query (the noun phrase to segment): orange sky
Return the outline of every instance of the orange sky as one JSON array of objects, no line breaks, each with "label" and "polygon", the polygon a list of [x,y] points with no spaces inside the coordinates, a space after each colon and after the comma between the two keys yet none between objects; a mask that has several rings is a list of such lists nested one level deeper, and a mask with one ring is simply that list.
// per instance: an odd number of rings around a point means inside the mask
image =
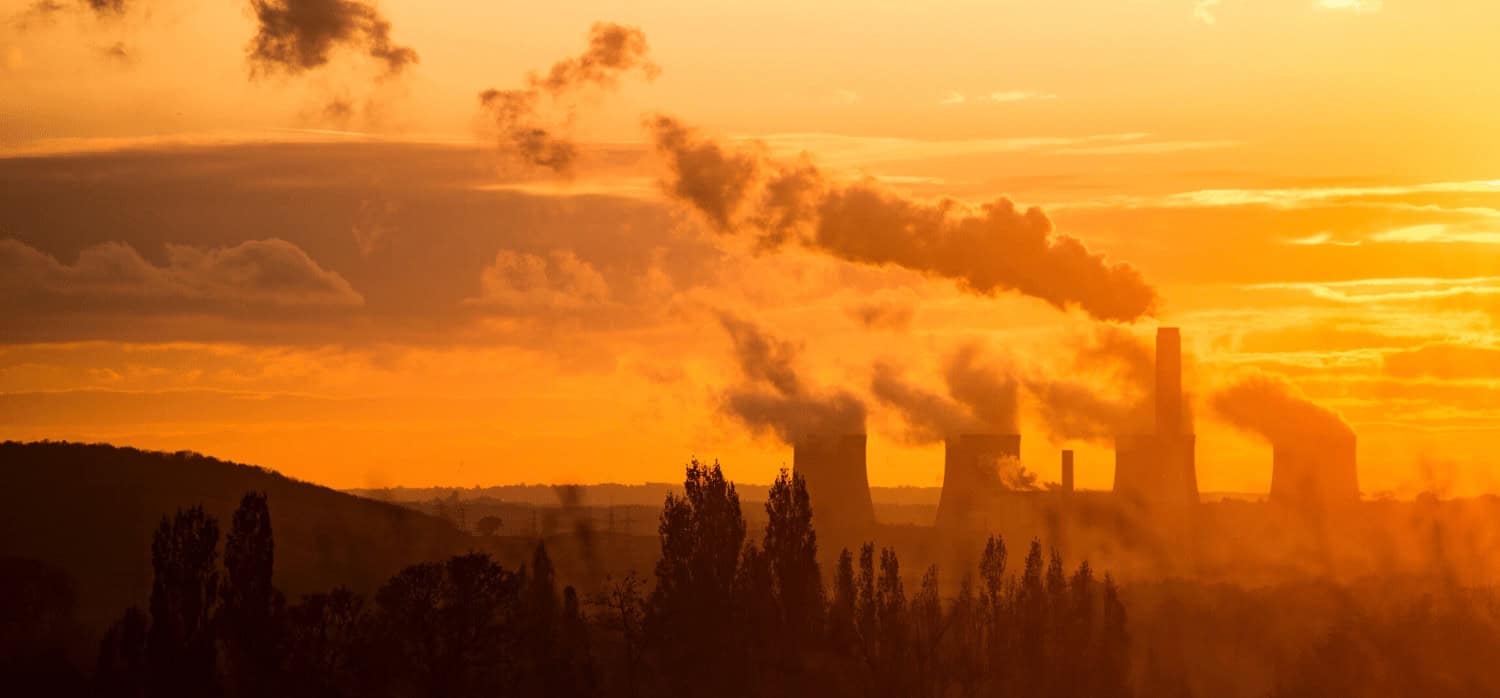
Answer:
[{"label": "orange sky", "polygon": [[[1500,471],[1500,137],[1493,45],[1500,9],[1487,1],[1194,0],[896,3],[598,3],[378,2],[393,41],[421,58],[393,75],[361,45],[334,41],[324,63],[299,72],[254,70],[245,50],[257,28],[248,4],[134,0],[118,15],[0,0],[0,21],[0,437],[81,439],[201,451],[336,486],[672,480],[689,456],[721,458],[742,481],[769,481],[790,450],[722,409],[741,376],[719,316],[744,317],[791,344],[806,384],[850,393],[867,407],[873,484],[938,484],[942,447],[913,438],[897,412],[871,395],[872,366],[894,364],[911,383],[942,393],[944,363],[966,345],[1019,376],[1073,381],[1104,397],[1130,393],[1129,379],[1073,356],[1101,324],[1079,309],[1060,310],[1024,292],[975,293],[940,275],[858,263],[804,244],[766,250],[740,232],[716,233],[699,212],[662,192],[674,174],[641,127],[646,114],[671,114],[709,137],[789,163],[806,154],[832,182],[865,182],[913,203],[951,197],[970,207],[1001,197],[1041,207],[1059,232],[1136,269],[1160,298],[1158,315],[1121,326],[1144,339],[1161,323],[1184,328],[1202,490],[1264,491],[1269,484],[1270,447],[1219,418],[1208,397],[1247,374],[1281,376],[1310,401],[1339,413],[1357,431],[1364,492],[1491,492]],[[477,99],[481,90],[523,88],[526,74],[579,54],[598,20],[640,27],[660,75],[627,70],[613,87],[590,86],[544,104],[545,125],[578,142],[578,164],[565,177],[524,163],[502,146]],[[1058,448],[1079,448],[1080,487],[1108,487],[1112,461],[1107,442],[1053,433],[1040,398],[1023,388],[1019,398],[1024,460],[1046,479],[1056,479]]]}]

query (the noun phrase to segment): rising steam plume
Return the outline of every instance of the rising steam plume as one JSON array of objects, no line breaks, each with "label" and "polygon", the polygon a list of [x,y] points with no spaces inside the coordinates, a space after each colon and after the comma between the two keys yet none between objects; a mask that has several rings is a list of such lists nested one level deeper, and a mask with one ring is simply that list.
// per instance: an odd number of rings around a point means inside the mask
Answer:
[{"label": "rising steam plume", "polygon": [[866,414],[864,403],[853,394],[839,390],[824,390],[809,386],[799,373],[797,362],[799,351],[794,344],[771,336],[756,324],[722,313],[719,320],[731,337],[742,380],[723,394],[723,410],[743,423],[756,434],[772,433],[789,445],[810,434],[850,434],[863,432]]},{"label": "rising steam plume", "polygon": [[544,73],[529,75],[525,88],[506,90],[490,89],[480,93],[480,102],[497,127],[502,146],[526,163],[566,174],[570,171],[578,153],[577,145],[570,139],[560,134],[542,118],[542,102],[545,97],[555,107],[572,94],[587,88],[612,88],[625,73],[637,71],[650,80],[659,73],[659,68],[648,59],[649,48],[644,34],[640,29],[611,23],[596,23],[590,30],[589,47],[579,56],[558,62]]},{"label": "rising steam plume", "polygon": [[265,73],[300,74],[327,64],[334,49],[344,47],[359,50],[385,64],[387,75],[396,75],[419,60],[413,49],[395,44],[390,37],[391,25],[374,6],[360,0],[250,0],[257,23],[257,31],[248,48],[249,59],[254,70]]},{"label": "rising steam plume", "polygon": [[1111,443],[1116,435],[1149,431],[1152,424],[1152,392],[1154,377],[1154,358],[1150,348],[1142,339],[1122,328],[1100,323],[1088,335],[1077,338],[1072,344],[1076,346],[1067,375],[1092,375],[1096,380],[1091,381],[1052,373],[1032,372],[1024,378],[1025,388],[1035,398],[1043,426],[1052,437],[1059,440],[1075,440]]},{"label": "rising steam plume", "polygon": [[1215,413],[1231,425],[1262,438],[1275,446],[1290,447],[1314,444],[1331,437],[1348,437],[1354,434],[1352,427],[1335,412],[1310,401],[1284,380],[1263,374],[1246,378],[1214,394],[1211,403]]},{"label": "rising steam plume", "polygon": [[955,436],[974,433],[1005,434],[1017,432],[1017,384],[1010,373],[987,362],[980,346],[971,344],[962,347],[947,358],[943,369],[947,395],[907,381],[892,363],[877,363],[872,372],[871,393],[880,401],[898,412],[904,423],[903,439],[914,444],[936,443]]},{"label": "rising steam plume", "polygon": [[1048,217],[1038,208],[1019,209],[1008,199],[998,198],[975,209],[953,200],[921,201],[890,191],[870,180],[848,183],[833,180],[805,158],[792,163],[770,159],[763,147],[726,145],[701,135],[669,116],[656,116],[646,122],[655,144],[670,169],[666,192],[696,208],[714,227],[724,232],[752,231],[765,249],[796,243],[844,260],[875,266],[892,265],[955,281],[967,291],[983,295],[1016,292],[1045,301],[1060,309],[1078,308],[1099,320],[1132,321],[1154,313],[1159,298],[1134,266],[1109,260],[1072,237],[1056,234]]}]

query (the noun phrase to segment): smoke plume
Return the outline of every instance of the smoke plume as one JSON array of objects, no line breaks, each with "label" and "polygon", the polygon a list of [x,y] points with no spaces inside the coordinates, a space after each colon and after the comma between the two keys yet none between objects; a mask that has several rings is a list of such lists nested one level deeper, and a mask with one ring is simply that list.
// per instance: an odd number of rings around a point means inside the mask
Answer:
[{"label": "smoke plume", "polygon": [[964,405],[988,433],[1015,433],[1019,430],[1017,413],[1018,385],[1010,370],[996,365],[986,360],[982,347],[977,344],[968,344],[959,348],[946,362],[944,376],[951,395],[960,403]]},{"label": "smoke plume", "polygon": [[723,313],[719,319],[733,341],[737,362],[744,380],[726,391],[723,397],[723,409],[757,434],[773,433],[788,445],[809,434],[864,432],[865,406],[856,396],[840,390],[821,390],[808,386],[799,374],[797,367],[798,349],[792,343],[770,336],[761,328],[749,322]]},{"label": "smoke plume", "polygon": [[360,50],[384,64],[388,75],[396,75],[419,60],[414,49],[394,44],[390,37],[391,25],[374,6],[360,0],[250,0],[257,22],[257,31],[248,48],[249,60],[256,71],[268,73],[280,72],[295,75],[326,65],[334,48],[342,47]]},{"label": "smoke plume", "polygon": [[877,266],[892,265],[951,280],[971,292],[983,295],[1016,292],[1043,300],[1061,310],[1077,308],[1100,320],[1132,321],[1155,312],[1158,296],[1136,268],[1090,251],[1079,240],[1055,233],[1048,217],[1038,208],[1019,209],[1008,199],[998,198],[975,209],[951,199],[924,202],[885,189],[871,180],[849,183],[834,182],[806,158],[791,163],[774,161],[759,147],[732,147],[702,136],[671,117],[655,116],[646,125],[672,173],[664,185],[669,194],[695,207],[720,232],[753,230],[764,248],[794,242],[848,261]]},{"label": "smoke plume", "polygon": [[1282,378],[1257,373],[1215,393],[1210,401],[1215,413],[1231,425],[1262,438],[1276,446],[1314,444],[1326,438],[1352,436],[1354,431],[1338,414],[1309,400]]},{"label": "smoke plume", "polygon": [[1056,371],[1045,373],[1033,370],[1025,379],[1026,390],[1035,398],[1043,426],[1054,439],[1110,442],[1119,434],[1149,431],[1154,417],[1151,403],[1154,381],[1154,356],[1148,344],[1125,329],[1100,323],[1091,333],[1070,342],[1076,346],[1065,378]]},{"label": "smoke plume", "polygon": [[55,20],[56,16],[71,9],[84,13],[92,14],[95,19],[102,22],[123,17],[131,4],[124,0],[80,0],[70,5],[58,0],[34,0],[27,9],[11,18],[9,23],[18,30],[23,31],[30,30],[33,26],[48,24]]},{"label": "smoke plume", "polygon": [[876,399],[900,412],[905,428],[902,438],[911,444],[933,443],[958,434],[984,431],[981,424],[963,405],[949,397],[908,382],[894,365],[882,362],[875,365],[871,382],[871,390]]},{"label": "smoke plume", "polygon": [[127,5],[126,0],[82,0],[85,5],[91,10],[97,14],[104,15],[119,15],[125,12]]},{"label": "smoke plume", "polygon": [[541,108],[544,96],[555,107],[571,94],[588,87],[607,88],[615,86],[622,75],[636,69],[650,80],[659,73],[659,68],[647,58],[649,50],[644,33],[637,28],[610,23],[597,23],[590,29],[589,46],[580,56],[555,63],[546,73],[529,75],[526,88],[507,90],[490,89],[480,93],[480,102],[497,127],[502,146],[524,162],[560,173],[568,173],[577,156],[577,146],[568,138],[546,124]]},{"label": "smoke plume", "polygon": [[965,433],[1013,433],[1017,432],[1017,384],[1008,372],[986,363],[981,346],[971,343],[962,347],[945,360],[944,372],[947,394],[942,394],[907,381],[893,364],[882,362],[874,366],[871,382],[871,392],[879,401],[897,410],[903,419],[905,430],[902,437],[912,444],[927,444]]}]

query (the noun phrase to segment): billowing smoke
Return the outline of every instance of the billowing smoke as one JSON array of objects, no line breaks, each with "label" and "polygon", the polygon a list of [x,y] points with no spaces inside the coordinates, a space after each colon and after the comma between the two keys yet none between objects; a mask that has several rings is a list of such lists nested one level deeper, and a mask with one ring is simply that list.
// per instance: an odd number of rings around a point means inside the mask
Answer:
[{"label": "billowing smoke", "polygon": [[1211,402],[1215,414],[1237,428],[1261,437],[1275,446],[1297,446],[1315,444],[1328,438],[1353,436],[1353,429],[1335,412],[1310,401],[1284,379],[1265,374],[1256,374],[1214,393]]},{"label": "billowing smoke", "polygon": [[660,69],[648,59],[649,48],[644,34],[640,29],[611,23],[597,23],[590,29],[589,48],[579,56],[556,63],[546,73],[529,75],[526,88],[509,90],[488,89],[480,94],[480,102],[497,126],[502,146],[525,162],[561,173],[569,172],[577,156],[577,145],[548,125],[540,113],[544,96],[555,107],[566,97],[584,88],[612,88],[625,73],[638,70],[648,79],[654,78]]},{"label": "billowing smoke", "polygon": [[257,22],[257,31],[248,48],[249,59],[256,72],[298,74],[326,65],[334,48],[349,48],[362,51],[385,65],[387,75],[396,75],[419,60],[414,49],[394,44],[390,38],[391,25],[374,6],[360,0],[250,0]]},{"label": "billowing smoke", "polygon": [[730,147],[700,135],[669,116],[656,116],[646,123],[672,174],[664,185],[669,194],[695,207],[721,232],[753,230],[764,248],[794,242],[845,260],[875,266],[892,265],[951,280],[971,292],[988,296],[1012,291],[1040,299],[1060,309],[1079,308],[1097,320],[1132,321],[1155,312],[1158,295],[1135,268],[1090,251],[1079,240],[1055,233],[1048,217],[1038,208],[1018,209],[1010,200],[1000,197],[975,209],[951,199],[924,202],[887,190],[870,180],[847,184],[832,180],[806,159],[791,163],[774,161],[759,147]]},{"label": "billowing smoke", "polygon": [[870,389],[875,398],[899,412],[904,424],[903,439],[914,444],[934,443],[957,435],[969,433],[1013,433],[1017,432],[1017,384],[1010,373],[986,362],[979,344],[964,345],[946,360],[944,370],[947,395],[907,381],[895,365],[883,362],[874,365]]},{"label": "billowing smoke", "polygon": [[[1154,418],[1152,407],[1154,376],[1154,358],[1150,346],[1131,332],[1115,326],[1100,324],[1088,335],[1077,338],[1066,378],[1059,372],[1031,372],[1024,380],[1027,391],[1034,397],[1043,426],[1054,439],[1090,441],[1108,443],[1118,434],[1150,432]],[[1092,380],[1074,376],[1091,376]]]},{"label": "billowing smoke", "polygon": [[97,14],[104,15],[119,15],[124,13],[127,8],[127,4],[126,0],[82,0],[83,3],[91,10]]},{"label": "billowing smoke", "polygon": [[918,444],[934,443],[958,434],[984,431],[979,421],[962,404],[947,396],[907,381],[894,365],[882,362],[875,365],[871,381],[871,390],[876,399],[898,411],[903,420],[905,429],[901,437],[909,443]]},{"label": "billowing smoke", "polygon": [[122,18],[133,3],[129,3],[125,0],[79,0],[71,4],[66,4],[60,0],[35,0],[25,11],[11,18],[10,22],[17,30],[26,31],[35,25],[48,24],[55,20],[57,15],[71,10],[91,14],[96,19],[102,22]]},{"label": "billowing smoke", "polygon": [[847,392],[836,390],[820,390],[807,385],[798,372],[797,363],[798,348],[791,343],[771,336],[755,324],[723,313],[719,319],[733,341],[736,357],[743,380],[724,393],[723,409],[757,434],[773,433],[785,443],[792,444],[808,434],[857,433],[864,431],[865,407],[859,398]]},{"label": "billowing smoke", "polygon": [[1018,433],[1017,398],[1018,384],[1010,370],[987,359],[980,344],[968,344],[961,347],[947,359],[944,370],[944,376],[951,395],[968,409],[987,433]]}]

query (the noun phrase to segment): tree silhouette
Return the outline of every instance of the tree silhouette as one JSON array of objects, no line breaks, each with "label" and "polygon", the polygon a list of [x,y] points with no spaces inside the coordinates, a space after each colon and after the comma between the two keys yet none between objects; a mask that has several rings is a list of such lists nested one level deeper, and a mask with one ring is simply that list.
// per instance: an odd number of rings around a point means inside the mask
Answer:
[{"label": "tree silhouette", "polygon": [[856,639],[855,620],[859,593],[857,588],[852,555],[847,548],[841,551],[837,562],[833,586],[833,592],[828,614],[830,643],[835,647],[849,647]]},{"label": "tree silhouette", "polygon": [[503,520],[497,516],[483,516],[476,522],[475,529],[478,534],[485,537],[490,537],[495,536],[503,525]]},{"label": "tree silhouette", "polygon": [[149,622],[146,614],[137,607],[132,606],[126,610],[122,618],[110,626],[101,642],[94,680],[94,690],[97,695],[113,698],[135,698],[145,695],[147,674],[147,635]]},{"label": "tree silhouette", "polygon": [[1126,628],[1126,615],[1125,608],[1118,595],[1118,590],[1111,576],[1105,573],[1103,584],[1102,601],[1102,621],[1098,653],[1098,685],[1095,694],[1106,696],[1126,696],[1130,694],[1128,645],[1129,637]]},{"label": "tree silhouette", "polygon": [[801,475],[791,475],[783,468],[769,491],[765,509],[768,517],[764,535],[763,547],[769,563],[781,625],[785,632],[782,645],[791,657],[801,656],[803,639],[815,637],[819,633],[825,603],[821,573],[817,560],[817,539],[813,524],[813,514],[805,481]]},{"label": "tree silhouette", "polygon": [[[222,581],[216,566],[218,526],[197,507],[163,520],[152,543],[153,583],[149,616],[132,608],[109,630],[100,646],[94,693],[106,696],[285,696],[300,698],[515,695],[569,698],[602,695],[769,696],[876,696],[934,698],[953,696],[1128,696],[1131,676],[1124,608],[1112,578],[1097,583],[1086,561],[1069,577],[1056,550],[1044,564],[1040,540],[1032,542],[1020,575],[1007,574],[1006,544],[996,535],[986,540],[976,575],[964,574],[957,595],[945,601],[937,565],[929,565],[909,598],[896,550],[866,542],[856,555],[841,549],[826,597],[819,568],[812,511],[801,478],[782,470],[768,497],[765,535],[760,543],[747,540],[738,495],[719,467],[693,462],[686,469],[683,494],[666,496],[660,519],[656,586],[643,601],[642,582],[632,573],[590,596],[594,616],[585,613],[575,587],[562,587],[546,544],[537,540],[527,564],[514,573],[479,552],[408,566],[380,586],[368,611],[361,597],[343,588],[307,596],[288,608],[273,585],[275,546],[267,497],[252,492],[242,498],[225,541]],[[1142,684],[1175,694],[1183,676],[1149,667]],[[1290,696],[1320,684],[1285,682]],[[216,647],[223,649],[223,677],[216,674]]]},{"label": "tree silhouette", "polygon": [[274,680],[280,672],[282,639],[279,633],[285,598],[273,587],[274,543],[270,514],[265,494],[246,493],[233,515],[230,532],[226,538],[224,553],[225,574],[218,617],[219,632],[225,652],[226,677],[226,693],[233,698],[269,696],[279,692]]},{"label": "tree silhouette", "polygon": [[745,535],[745,526],[734,484],[726,480],[719,465],[707,466],[693,460],[686,469],[683,496],[668,493],[658,526],[662,554],[656,565],[656,587],[652,594],[648,622],[653,644],[660,650],[664,664],[672,668],[674,691],[680,695],[721,695],[732,687],[724,682],[738,656],[733,646],[734,584]]},{"label": "tree silhouette", "polygon": [[518,671],[513,653],[515,618],[520,590],[520,579],[483,554],[471,553],[440,563],[424,563],[403,569],[377,592],[378,628],[384,646],[379,657],[396,692],[445,697],[501,693],[514,690]]},{"label": "tree silhouette", "polygon": [[216,522],[197,506],[179,512],[170,519],[164,518],[155,534],[152,545],[153,582],[150,600],[150,626],[147,636],[147,693],[164,698],[198,698],[217,694],[215,639],[212,624],[219,579],[216,560],[219,531]]},{"label": "tree silhouette", "polygon": [[366,658],[368,621],[363,599],[347,589],[339,588],[329,592],[308,595],[287,610],[285,682],[281,686],[288,696],[312,698],[335,698],[360,695],[362,691],[361,671],[370,669],[361,660]]},{"label": "tree silhouette", "polygon": [[604,590],[594,595],[590,604],[605,611],[600,619],[605,628],[619,635],[623,694],[629,698],[634,698],[638,693],[636,674],[641,660],[642,629],[644,616],[644,602],[640,592],[641,580],[632,572],[621,579],[607,583]]}]

